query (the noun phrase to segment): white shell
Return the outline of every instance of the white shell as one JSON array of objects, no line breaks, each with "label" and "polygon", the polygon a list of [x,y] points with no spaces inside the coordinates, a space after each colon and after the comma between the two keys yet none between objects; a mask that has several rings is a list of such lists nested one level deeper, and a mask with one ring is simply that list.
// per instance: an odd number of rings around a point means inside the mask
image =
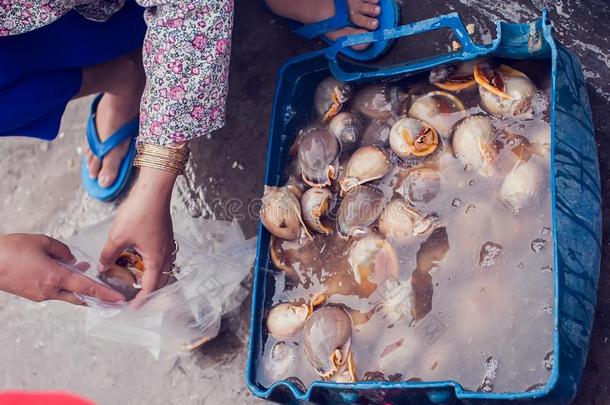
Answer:
[{"label": "white shell", "polygon": [[285,340],[289,339],[301,330],[309,314],[309,308],[306,304],[299,305],[288,303],[282,303],[274,306],[269,313],[267,319],[267,328],[270,334],[277,340]]},{"label": "white shell", "polygon": [[[426,122],[432,126],[443,137],[448,139],[452,126],[466,115],[464,104],[458,98],[451,94],[443,91],[433,91],[415,100],[408,112],[409,116]],[[440,106],[443,102],[446,106]]]},{"label": "white shell", "polygon": [[319,233],[328,234],[332,233],[332,229],[326,226],[322,221],[322,217],[327,214],[332,196],[332,192],[326,188],[310,188],[304,192],[301,198],[301,207],[303,219],[307,227]]},{"label": "white shell", "polygon": [[536,200],[542,187],[543,177],[543,173],[538,165],[531,160],[527,162],[517,164],[511,172],[507,175],[502,184],[500,191],[500,199],[507,205],[516,213],[529,206]]},{"label": "white shell", "polygon": [[401,181],[396,190],[399,194],[413,205],[418,206],[424,205],[430,202],[439,193],[441,186],[441,177],[437,170],[427,167],[421,167],[416,169],[411,170],[407,176]]},{"label": "white shell", "polygon": [[348,161],[344,175],[340,182],[342,192],[345,193],[361,184],[384,177],[389,171],[391,166],[388,156],[385,151],[376,146],[364,146],[355,151]]},{"label": "white shell", "polygon": [[399,198],[390,202],[383,211],[379,219],[379,229],[382,234],[392,241],[405,242],[413,236],[415,223],[418,215],[411,209],[405,201]]},{"label": "white shell", "polygon": [[488,177],[492,175],[494,171],[493,166],[493,155],[490,151],[493,134],[493,128],[490,119],[484,116],[472,116],[465,119],[459,124],[454,133],[452,143],[455,156],[464,164],[473,166],[483,176]]},{"label": "white shell", "polygon": [[413,157],[416,153],[413,143],[422,131],[423,128],[428,127],[423,121],[413,118],[403,118],[396,122],[391,129],[389,139],[391,148],[399,157],[404,158]]},{"label": "white shell", "polygon": [[298,238],[302,231],[309,235],[301,217],[301,210],[299,200],[291,189],[287,187],[283,187],[265,186],[260,215],[261,220],[267,230],[276,236],[283,239],[292,240]]},{"label": "white shell", "polygon": [[494,94],[480,85],[479,90],[482,103],[486,110],[491,113],[497,115],[506,115],[517,116],[529,113],[529,109],[523,103],[530,103],[531,99],[534,95],[536,91],[536,87],[526,75],[508,75],[500,73],[504,81],[504,91],[513,98],[509,99],[503,98]]},{"label": "white shell", "polygon": [[358,284],[362,284],[362,279],[365,278],[370,282],[378,285],[390,277],[398,277],[399,271],[399,261],[395,250],[391,244],[386,240],[378,235],[371,233],[360,239],[354,242],[349,251],[348,256],[348,262],[355,280]]}]

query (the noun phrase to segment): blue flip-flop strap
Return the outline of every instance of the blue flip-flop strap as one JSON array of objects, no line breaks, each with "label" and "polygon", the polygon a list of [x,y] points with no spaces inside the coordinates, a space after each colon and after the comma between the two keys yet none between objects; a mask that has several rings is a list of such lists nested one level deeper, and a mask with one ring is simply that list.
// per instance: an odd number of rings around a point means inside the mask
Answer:
[{"label": "blue flip-flop strap", "polygon": [[94,100],[91,107],[91,113],[88,121],[86,134],[89,146],[93,154],[100,158],[102,158],[128,138],[131,138],[138,129],[139,123],[138,117],[128,122],[109,137],[106,141],[102,142],[101,141],[98,135],[95,120],[96,110],[102,95],[100,94]]},{"label": "blue flip-flop strap", "polygon": [[295,33],[307,39],[311,39],[329,32],[335,31],[350,25],[349,16],[349,9],[347,0],[334,0],[335,6],[335,15],[328,19],[313,23],[304,25],[294,30]]}]

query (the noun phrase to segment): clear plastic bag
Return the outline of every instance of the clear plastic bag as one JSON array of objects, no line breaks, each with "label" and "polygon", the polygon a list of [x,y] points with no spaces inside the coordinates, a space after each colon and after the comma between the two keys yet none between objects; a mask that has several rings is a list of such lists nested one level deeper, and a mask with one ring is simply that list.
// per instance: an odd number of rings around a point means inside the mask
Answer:
[{"label": "clear plastic bag", "polygon": [[[246,241],[237,222],[196,219],[174,216],[174,236],[180,247],[175,261],[181,272],[176,274],[176,281],[152,293],[141,307],[135,309],[127,303],[116,304],[106,303],[91,297],[80,297],[90,308],[87,314],[86,331],[88,336],[138,345],[146,348],[157,358],[175,355],[195,348],[213,338],[219,333],[222,316],[240,304],[245,295],[240,284],[250,271],[256,252],[256,237]],[[84,274],[98,281],[96,264],[110,229],[112,219],[108,219],[82,230],[66,241],[79,261],[93,264]],[[83,272],[72,266],[71,271]]]}]

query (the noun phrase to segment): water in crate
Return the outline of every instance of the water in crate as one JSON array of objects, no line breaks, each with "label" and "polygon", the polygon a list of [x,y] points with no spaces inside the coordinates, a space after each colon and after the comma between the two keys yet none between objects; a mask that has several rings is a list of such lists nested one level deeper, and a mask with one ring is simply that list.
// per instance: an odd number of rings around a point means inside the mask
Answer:
[{"label": "water in crate", "polygon": [[358,85],[341,83],[329,76],[318,85],[312,105],[318,119],[295,134],[285,167],[285,181],[278,187],[266,186],[260,218],[271,233],[270,254],[275,284],[266,317],[257,379],[264,387],[286,378],[304,388],[314,381],[426,381],[455,380],[468,390],[490,392],[521,392],[546,383],[553,366],[553,251],[550,178],[550,135],[548,101],[549,62],[486,60],[448,66],[389,82]]}]

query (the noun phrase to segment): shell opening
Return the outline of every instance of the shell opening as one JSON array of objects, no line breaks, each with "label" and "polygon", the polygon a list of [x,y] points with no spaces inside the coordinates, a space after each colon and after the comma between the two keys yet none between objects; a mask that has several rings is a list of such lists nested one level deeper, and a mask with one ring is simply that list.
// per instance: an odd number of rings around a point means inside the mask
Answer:
[{"label": "shell opening", "polygon": [[424,126],[423,130],[420,133],[412,142],[413,150],[412,154],[416,156],[426,156],[431,154],[437,149],[439,141],[437,132],[432,128],[428,126]]},{"label": "shell opening", "polygon": [[506,99],[512,99],[514,98],[505,92],[505,87],[504,80],[501,73],[497,70],[495,70],[484,64],[477,64],[474,70],[474,78],[477,84],[497,96]]}]

